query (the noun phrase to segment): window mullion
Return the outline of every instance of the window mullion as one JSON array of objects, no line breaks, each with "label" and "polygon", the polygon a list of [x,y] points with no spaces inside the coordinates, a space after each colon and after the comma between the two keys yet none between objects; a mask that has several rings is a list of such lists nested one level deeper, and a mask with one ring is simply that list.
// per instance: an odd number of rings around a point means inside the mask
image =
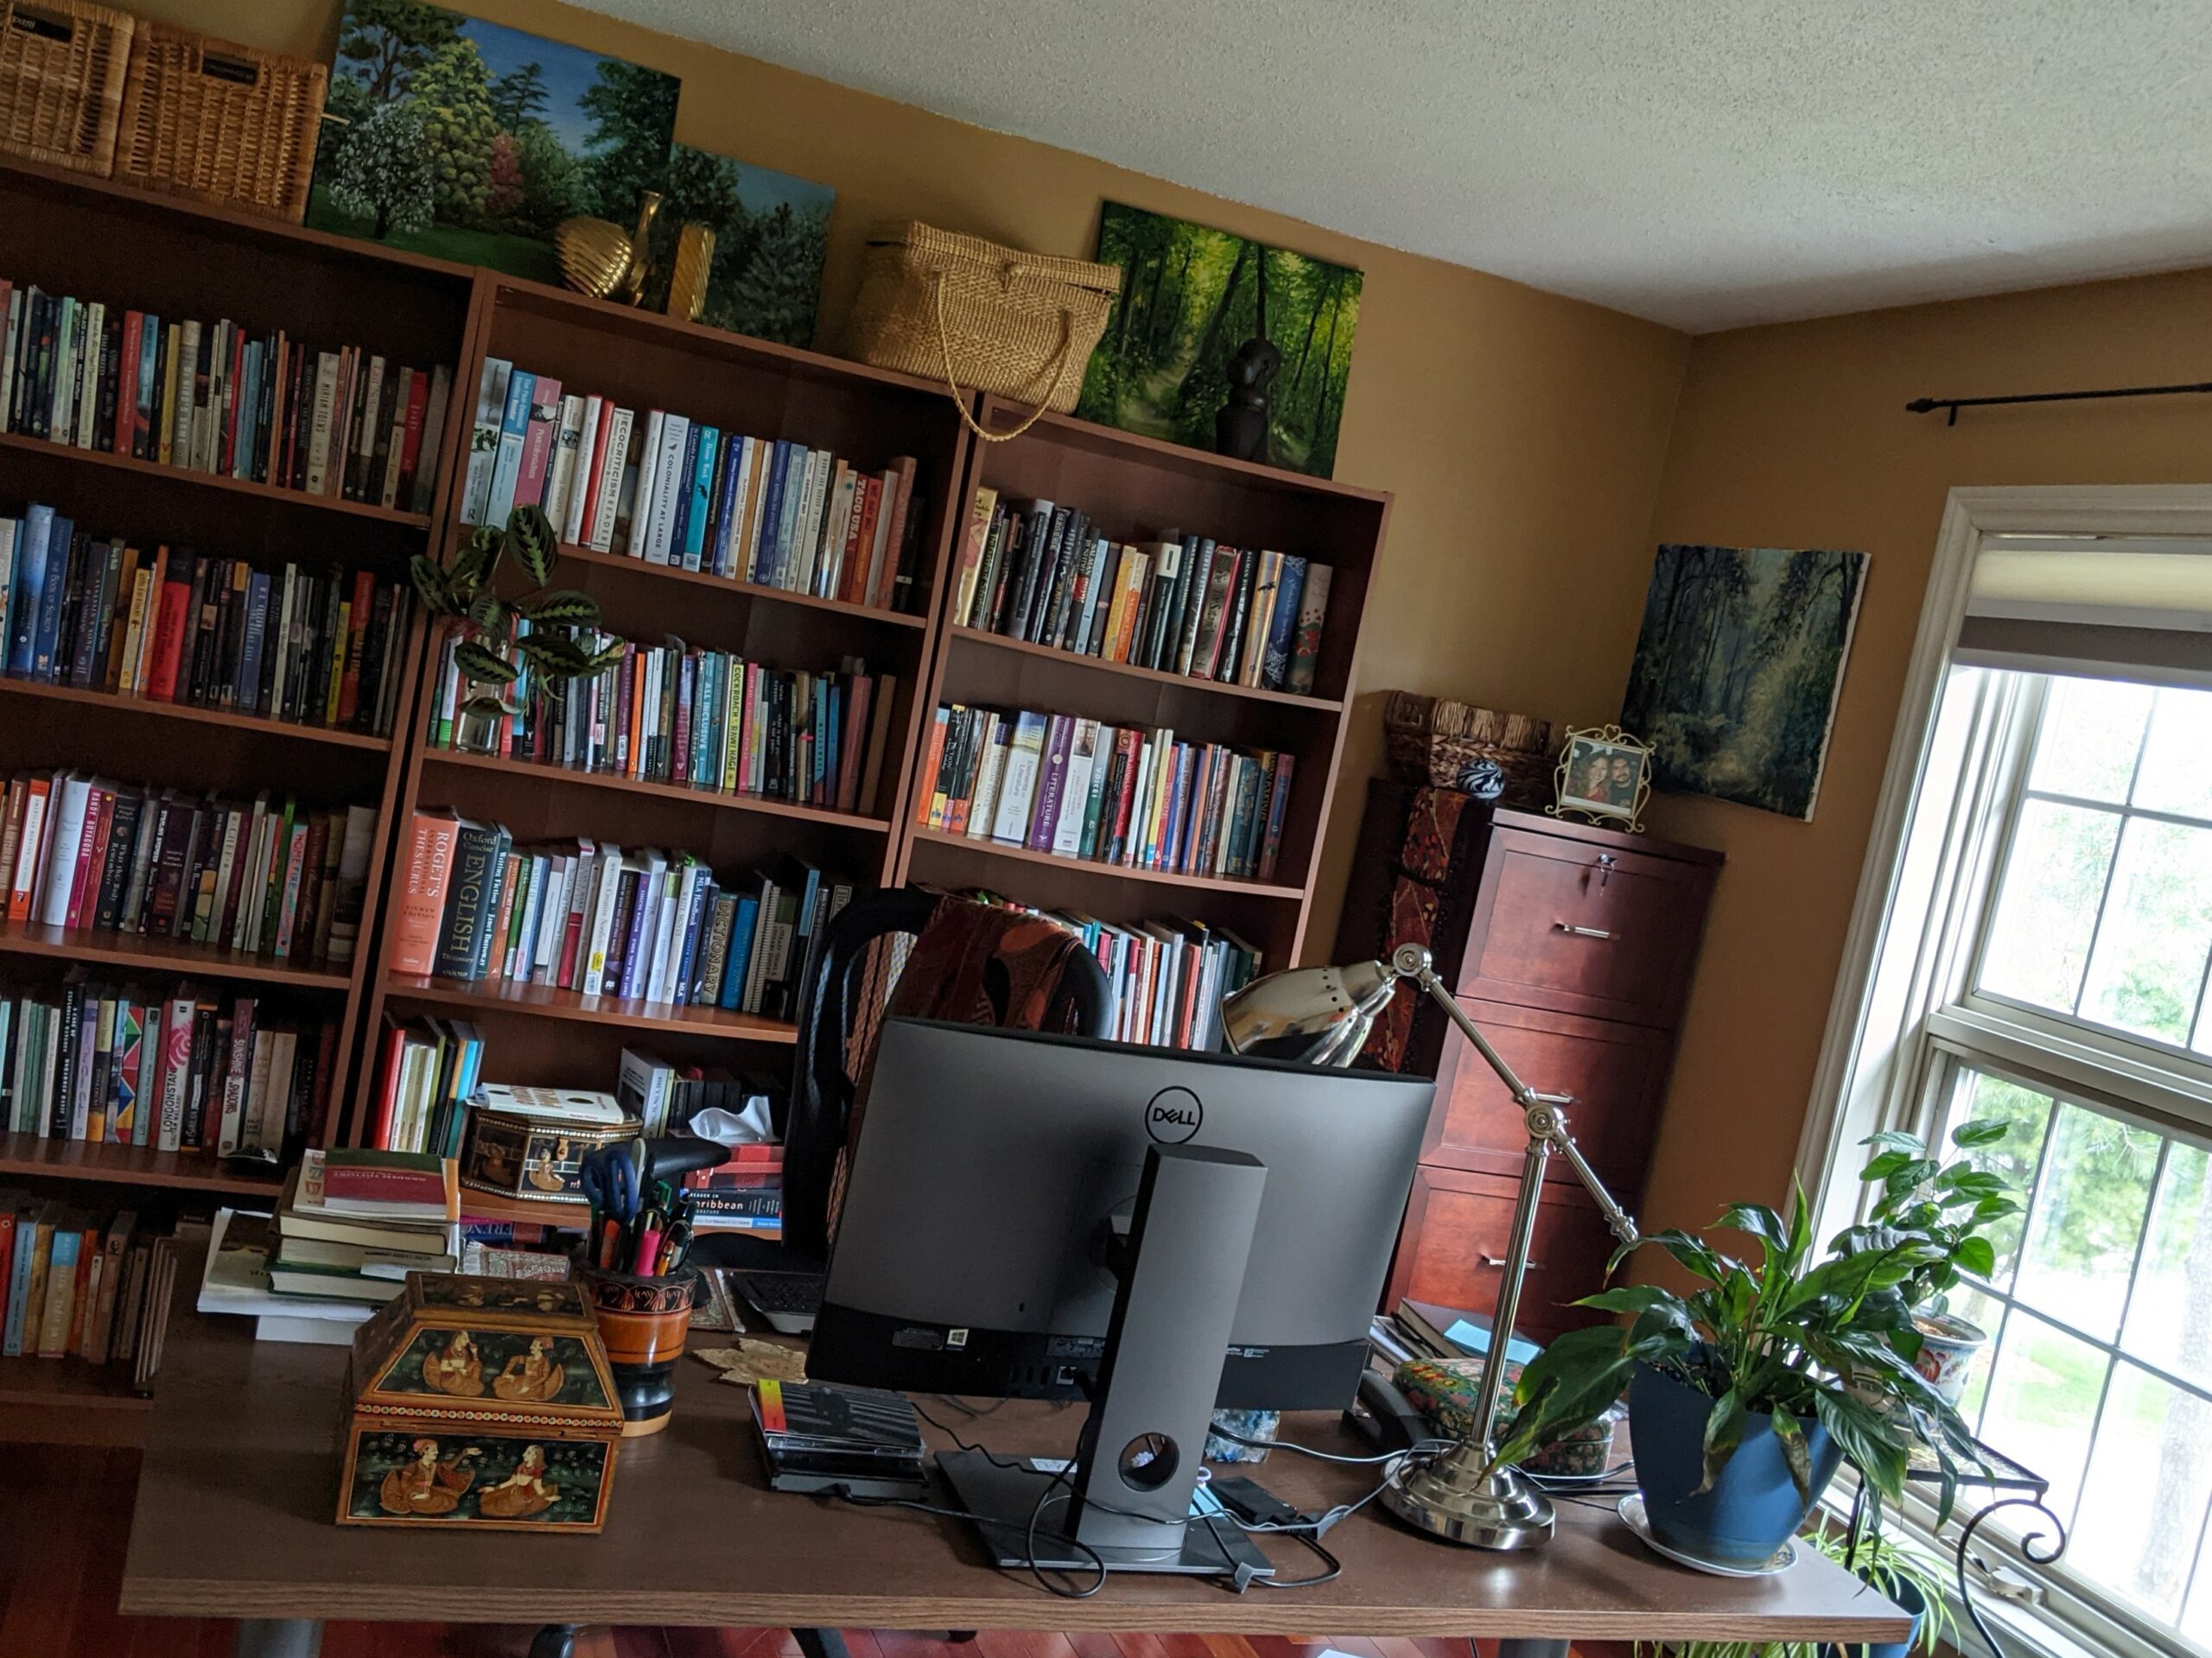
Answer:
[{"label": "window mullion", "polygon": [[2116,1350],[2126,1335],[2126,1322],[2142,1261],[2173,1142],[2171,1137],[2162,1135],[2147,1191],[2144,1215],[2131,1261],[2113,1344]]},{"label": "window mullion", "polygon": [[2083,961],[2082,976],[2075,993],[2070,1010],[2077,1019],[2081,1017],[2081,1005],[2097,954],[2097,947],[2121,854],[2126,841],[2129,815],[2128,809],[2155,715],[2156,701],[2154,696],[2152,714],[2145,716],[2124,798],[2117,809],[2119,824]]}]

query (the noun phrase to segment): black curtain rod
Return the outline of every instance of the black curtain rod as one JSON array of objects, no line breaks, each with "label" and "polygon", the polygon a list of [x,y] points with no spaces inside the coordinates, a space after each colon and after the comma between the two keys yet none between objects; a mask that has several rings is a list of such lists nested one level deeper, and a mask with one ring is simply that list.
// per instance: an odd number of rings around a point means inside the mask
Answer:
[{"label": "black curtain rod", "polygon": [[1923,414],[1948,410],[1947,426],[1955,426],[1961,408],[2168,396],[2212,394],[2212,382],[2194,383],[1974,397],[1919,397],[1904,405],[1909,412]]}]

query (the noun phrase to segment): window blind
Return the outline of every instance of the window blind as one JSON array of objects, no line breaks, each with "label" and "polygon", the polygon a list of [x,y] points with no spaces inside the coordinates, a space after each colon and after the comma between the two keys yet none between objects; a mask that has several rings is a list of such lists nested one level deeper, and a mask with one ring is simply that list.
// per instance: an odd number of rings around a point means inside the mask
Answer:
[{"label": "window blind", "polygon": [[2168,683],[2212,685],[2212,548],[2197,543],[2017,537],[1989,538],[1976,558],[1955,661],[1969,665],[2045,674],[2088,675]]}]

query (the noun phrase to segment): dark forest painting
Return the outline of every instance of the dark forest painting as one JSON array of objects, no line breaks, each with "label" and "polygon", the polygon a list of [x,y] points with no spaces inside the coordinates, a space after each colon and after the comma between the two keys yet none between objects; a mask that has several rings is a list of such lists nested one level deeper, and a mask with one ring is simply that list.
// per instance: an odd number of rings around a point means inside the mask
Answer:
[{"label": "dark forest painting", "polygon": [[703,224],[715,235],[701,322],[801,347],[812,345],[835,189],[677,143],[671,150],[661,209],[653,229],[644,304],[646,310],[665,310],[679,228],[686,222]]},{"label": "dark forest painting", "polygon": [[1620,723],[1652,744],[1656,787],[1704,794],[1807,820],[1812,815],[1838,694],[1866,577],[1867,556],[1859,552],[1676,545],[1659,547]]},{"label": "dark forest painting", "polygon": [[1124,271],[1122,289],[1089,365],[1076,413],[1086,419],[1205,449],[1215,448],[1216,416],[1228,397],[1230,365],[1245,342],[1265,338],[1281,354],[1272,388],[1266,457],[1274,464],[1320,477],[1332,476],[1363,283],[1362,273],[1182,220],[1109,202],[1103,213],[1097,258]]}]

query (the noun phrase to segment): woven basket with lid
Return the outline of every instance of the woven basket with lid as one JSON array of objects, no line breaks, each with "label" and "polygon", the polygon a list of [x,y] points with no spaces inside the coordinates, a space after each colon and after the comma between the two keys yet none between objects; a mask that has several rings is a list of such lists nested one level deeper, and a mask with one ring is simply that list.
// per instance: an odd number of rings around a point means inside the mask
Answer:
[{"label": "woven basket with lid", "polygon": [[[1076,404],[1090,352],[1103,334],[1123,273],[1116,266],[1037,254],[909,221],[875,227],[869,234],[862,283],[848,325],[846,353],[868,364],[944,381],[973,427],[966,409],[969,395],[978,390],[1025,401],[1043,410],[1067,412]],[[989,440],[1020,435],[1037,416],[1010,434],[977,432]]]},{"label": "woven basket with lid", "polygon": [[1536,807],[1550,800],[1554,765],[1552,726],[1548,721],[1402,691],[1389,693],[1384,708],[1388,759],[1393,774],[1404,782],[1464,791],[1469,772],[1480,761],[1497,765],[1504,778],[1504,790],[1499,804],[1516,807]]}]

